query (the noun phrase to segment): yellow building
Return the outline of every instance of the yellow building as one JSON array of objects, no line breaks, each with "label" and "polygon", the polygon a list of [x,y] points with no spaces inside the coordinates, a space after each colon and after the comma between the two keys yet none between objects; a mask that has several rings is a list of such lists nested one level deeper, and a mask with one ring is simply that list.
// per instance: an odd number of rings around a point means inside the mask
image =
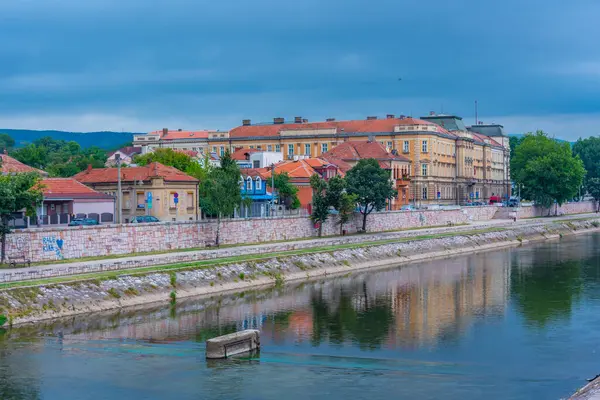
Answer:
[{"label": "yellow building", "polygon": [[[165,166],[159,163],[152,163],[142,167],[130,167],[121,169],[122,214],[122,222],[129,222],[136,216],[149,215],[157,217],[160,221],[179,221],[198,220],[200,216],[198,193],[199,181],[192,177],[172,167]],[[90,168],[78,174],[72,178],[97,191],[110,194],[118,198],[118,175],[117,168],[103,168],[95,169]]]},{"label": "yellow building", "polygon": [[[310,122],[300,117],[295,117],[293,122],[287,122],[282,118],[274,118],[273,123],[252,124],[250,120],[244,120],[242,125],[227,132],[207,132],[195,141],[188,133],[173,134],[167,129],[162,131],[162,137],[181,137],[180,141],[190,148],[200,148],[220,154],[227,148],[231,151],[242,147],[283,153],[284,159],[292,159],[296,156],[318,157],[346,141],[378,141],[392,153],[407,157],[410,161],[409,200],[417,204],[463,204],[470,201],[488,202],[491,196],[506,196],[510,194],[509,154],[508,138],[504,135],[502,125],[478,125],[466,128],[459,116],[433,115],[419,119],[401,116],[387,115],[386,118],[368,117],[363,120],[339,121],[331,119],[321,122]],[[151,133],[153,147],[165,147],[174,146],[174,140],[160,139],[161,131]],[[134,146],[147,146],[146,135],[136,135]]]}]

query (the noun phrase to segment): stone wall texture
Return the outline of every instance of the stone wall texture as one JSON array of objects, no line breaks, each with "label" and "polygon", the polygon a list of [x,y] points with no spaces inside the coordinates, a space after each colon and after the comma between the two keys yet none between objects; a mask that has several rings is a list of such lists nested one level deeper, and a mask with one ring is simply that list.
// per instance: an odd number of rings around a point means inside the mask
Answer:
[{"label": "stone wall texture", "polygon": [[563,205],[556,208],[553,207],[550,209],[540,207],[528,206],[523,206],[517,209],[513,208],[499,208],[494,218],[501,219],[506,219],[511,218],[517,211],[517,218],[521,219],[526,218],[532,218],[552,215],[562,215],[596,212],[596,203],[593,201],[584,201],[582,202],[576,202],[563,204]]},{"label": "stone wall texture", "polygon": [[[7,236],[7,253],[9,257],[18,258],[26,257],[33,262],[38,262],[101,256],[196,248],[202,248],[215,240],[217,225],[215,221],[193,221],[152,224],[106,225],[95,227],[78,227],[74,228],[60,227],[36,229],[17,230]],[[308,217],[281,217],[279,218],[265,218],[224,220],[221,225],[220,234],[221,244],[257,243],[317,237],[318,231]],[[379,232],[430,226],[439,226],[489,220],[507,210],[493,206],[467,207],[447,210],[401,211],[373,213],[368,216],[367,232]],[[559,209],[565,214],[595,211],[593,202],[569,203]],[[337,235],[341,231],[334,215],[323,227],[323,235]],[[349,233],[356,233],[362,226],[362,215],[357,214],[344,228]],[[532,207],[522,207],[520,218],[527,218],[527,211],[533,216],[542,215],[542,211]]]}]

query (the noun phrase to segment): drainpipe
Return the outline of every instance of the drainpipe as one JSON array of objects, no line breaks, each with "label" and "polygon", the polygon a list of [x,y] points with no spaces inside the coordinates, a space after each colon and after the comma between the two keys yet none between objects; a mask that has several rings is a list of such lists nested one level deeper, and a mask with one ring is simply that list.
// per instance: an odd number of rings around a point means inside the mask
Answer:
[{"label": "drainpipe", "polygon": [[196,194],[195,211],[195,215],[196,221],[198,221],[198,217],[199,199],[199,181],[196,185]]}]

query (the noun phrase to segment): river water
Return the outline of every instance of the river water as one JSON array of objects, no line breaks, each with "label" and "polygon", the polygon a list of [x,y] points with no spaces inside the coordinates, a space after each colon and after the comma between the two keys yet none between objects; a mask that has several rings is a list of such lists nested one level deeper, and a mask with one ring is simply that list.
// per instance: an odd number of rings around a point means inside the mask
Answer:
[{"label": "river water", "polygon": [[[0,399],[226,399],[554,399],[566,397],[600,371],[600,235],[594,234],[534,245],[368,272],[271,290],[180,302],[176,307],[165,306],[83,317],[16,329],[0,336]],[[218,362],[205,361],[205,339],[245,328],[261,329],[262,350],[259,356]]]}]

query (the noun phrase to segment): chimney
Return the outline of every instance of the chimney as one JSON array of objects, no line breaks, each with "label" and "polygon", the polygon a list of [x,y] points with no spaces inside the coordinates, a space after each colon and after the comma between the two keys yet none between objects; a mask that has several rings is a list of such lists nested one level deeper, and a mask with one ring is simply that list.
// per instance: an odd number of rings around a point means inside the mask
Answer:
[{"label": "chimney", "polygon": [[374,135],[369,135],[368,137],[368,141],[369,143],[373,143],[375,139],[374,140]]},{"label": "chimney", "polygon": [[399,119],[403,120],[404,118],[405,120],[406,116],[401,114],[399,117]]},{"label": "chimney", "polygon": [[242,125],[245,126],[250,126],[251,124],[251,120],[249,119],[246,119],[242,120]]},{"label": "chimney", "polygon": [[88,164],[87,168],[87,172],[93,171],[92,170],[92,164]]},{"label": "chimney", "polygon": [[298,116],[297,115],[294,119],[294,123],[302,123],[302,119],[303,121],[302,117]]},{"label": "chimney", "polygon": [[387,114],[386,118],[389,119],[394,119],[395,117],[395,115],[393,114]]},{"label": "chimney", "polygon": [[377,118],[377,116],[367,116],[367,120],[376,120]]},{"label": "chimney", "polygon": [[308,123],[308,119],[302,119],[302,123]]},{"label": "chimney", "polygon": [[277,117],[273,119],[273,123],[276,124],[283,124],[285,120],[283,119],[285,118]]},{"label": "chimney", "polygon": [[430,111],[429,115],[431,116],[435,116],[435,114],[436,116],[435,111]]},{"label": "chimney", "polygon": [[163,130],[163,135],[167,135],[168,133],[168,128],[163,128],[162,132]]},{"label": "chimney", "polygon": [[334,122],[335,120],[335,118],[328,118],[327,117],[326,122]]},{"label": "chimney", "polygon": [[177,130],[180,132],[183,130],[180,128]]}]

